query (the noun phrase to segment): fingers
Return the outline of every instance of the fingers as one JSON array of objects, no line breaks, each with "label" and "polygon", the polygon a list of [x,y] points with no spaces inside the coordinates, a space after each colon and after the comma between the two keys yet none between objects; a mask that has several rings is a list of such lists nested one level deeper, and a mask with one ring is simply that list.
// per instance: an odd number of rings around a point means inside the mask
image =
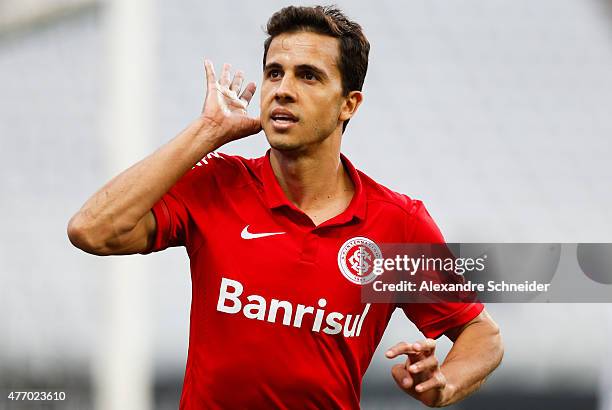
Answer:
[{"label": "fingers", "polygon": [[244,90],[240,96],[240,99],[244,101],[247,105],[250,102],[256,90],[256,84],[252,82],[246,86]]},{"label": "fingers", "polygon": [[230,75],[231,65],[227,63],[224,63],[219,84],[223,87],[229,87],[230,83]]},{"label": "fingers", "polygon": [[229,87],[230,90],[235,92],[237,96],[242,86],[242,83],[244,79],[244,74],[241,70],[237,70],[231,83]]},{"label": "fingers", "polygon": [[407,366],[409,372],[415,375],[420,373],[427,372],[433,372],[437,370],[439,365],[438,360],[435,355],[431,355],[426,357],[419,361]]},{"label": "fingers", "polygon": [[410,352],[412,352],[412,348],[411,344],[404,342],[400,342],[388,349],[385,355],[388,358],[394,358],[402,354],[406,354]]},{"label": "fingers", "polygon": [[[256,90],[256,84],[253,82],[249,83],[244,89],[240,95],[240,93],[244,80],[244,73],[241,69],[236,71],[230,83],[231,71],[231,64],[225,63],[222,70],[218,84],[222,87],[220,91],[224,93],[228,91],[232,91],[236,94],[233,98],[239,95],[239,99],[243,101],[247,105],[249,104]],[[205,59],[205,64],[206,76],[208,88],[211,89],[215,87],[217,81],[213,63],[209,60]],[[230,93],[229,92],[228,96],[231,96],[235,94]]]},{"label": "fingers", "polygon": [[403,389],[410,388],[413,384],[413,379],[406,369],[405,365],[401,364],[398,364],[393,366],[391,370],[392,376],[400,388],[405,388]]},{"label": "fingers", "polygon": [[392,375],[398,386],[417,398],[422,398],[421,394],[434,389],[442,391],[446,386],[446,378],[440,369],[438,361],[434,353],[436,345],[436,341],[430,338],[413,343],[400,342],[389,349],[386,353],[386,357],[393,358],[403,354],[407,356],[405,363],[394,365],[391,370]]},{"label": "fingers", "polygon": [[410,354],[423,353],[426,355],[432,354],[434,352],[436,343],[435,340],[429,338],[424,340],[414,343],[401,342],[395,345],[388,350],[385,354],[387,358],[393,358],[403,354]]},{"label": "fingers", "polygon": [[432,339],[428,338],[427,339],[417,342],[413,344],[413,349],[417,352],[421,352],[426,354],[430,354],[434,352],[435,350],[436,345],[436,341]]},{"label": "fingers", "polygon": [[433,389],[437,389],[442,390],[446,385],[446,380],[444,376],[441,372],[437,372],[432,375],[432,377],[425,381],[415,386],[415,390],[419,393],[422,393]]},{"label": "fingers", "polygon": [[205,68],[207,83],[208,88],[210,89],[215,86],[216,80],[216,78],[213,63],[209,60],[205,60]]}]

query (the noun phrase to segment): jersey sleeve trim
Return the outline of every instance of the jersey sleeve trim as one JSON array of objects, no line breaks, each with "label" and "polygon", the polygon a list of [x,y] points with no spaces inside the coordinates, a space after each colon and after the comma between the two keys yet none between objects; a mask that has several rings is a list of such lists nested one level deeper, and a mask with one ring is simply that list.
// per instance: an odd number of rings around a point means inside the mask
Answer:
[{"label": "jersey sleeve trim", "polygon": [[162,197],[151,209],[156,221],[156,231],[153,243],[148,250],[140,253],[144,255],[163,249],[163,244],[168,242],[170,233],[172,228],[171,224],[172,220],[166,203]]},{"label": "jersey sleeve trim", "polygon": [[[419,213],[423,209],[429,217],[429,214],[421,200],[414,200],[408,212],[410,216],[409,223],[410,221],[410,226],[407,228],[408,242],[414,242],[416,236],[417,236],[419,225],[420,223],[425,222]],[[444,240],[442,237],[441,239],[443,242]],[[434,223],[432,219],[433,224]]]},{"label": "jersey sleeve trim", "polygon": [[452,328],[464,325],[479,315],[484,310],[484,304],[476,302],[478,303],[469,303],[464,309],[456,311],[450,315],[429,323],[421,327],[420,330],[426,337],[436,339],[443,335],[448,330]]}]

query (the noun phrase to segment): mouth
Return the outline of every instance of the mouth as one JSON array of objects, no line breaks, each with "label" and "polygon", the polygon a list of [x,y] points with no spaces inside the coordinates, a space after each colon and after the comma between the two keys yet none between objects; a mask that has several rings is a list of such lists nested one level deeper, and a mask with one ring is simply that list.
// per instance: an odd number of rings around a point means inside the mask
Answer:
[{"label": "mouth", "polygon": [[271,114],[270,119],[274,128],[278,131],[282,131],[286,130],[290,128],[298,122],[298,119],[290,113],[276,113],[272,115]]},{"label": "mouth", "polygon": [[273,121],[280,124],[289,123],[293,123],[297,122],[297,119],[295,117],[291,117],[283,115],[273,115],[275,116],[271,116],[272,121]]}]

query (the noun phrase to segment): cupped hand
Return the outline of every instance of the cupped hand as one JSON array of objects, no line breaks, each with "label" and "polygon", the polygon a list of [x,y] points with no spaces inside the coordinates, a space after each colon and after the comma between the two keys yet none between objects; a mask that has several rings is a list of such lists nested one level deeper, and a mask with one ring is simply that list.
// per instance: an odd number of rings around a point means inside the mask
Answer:
[{"label": "cupped hand", "polygon": [[231,72],[231,65],[227,63],[223,65],[221,76],[217,81],[213,64],[210,60],[205,60],[205,67],[207,83],[207,92],[202,114],[202,119],[213,126],[218,128],[218,133],[223,139],[222,143],[224,143],[258,133],[261,129],[260,117],[248,117],[247,108],[256,90],[255,82],[250,82],[242,89],[245,74],[237,69],[230,82]]},{"label": "cupped hand", "polygon": [[414,343],[401,342],[390,348],[385,354],[387,358],[391,359],[404,354],[408,357],[404,363],[394,365],[391,370],[392,376],[397,384],[401,389],[426,405],[432,407],[436,407],[443,404],[448,388],[446,379],[440,368],[438,361],[435,355],[436,342],[432,339],[427,339]]}]

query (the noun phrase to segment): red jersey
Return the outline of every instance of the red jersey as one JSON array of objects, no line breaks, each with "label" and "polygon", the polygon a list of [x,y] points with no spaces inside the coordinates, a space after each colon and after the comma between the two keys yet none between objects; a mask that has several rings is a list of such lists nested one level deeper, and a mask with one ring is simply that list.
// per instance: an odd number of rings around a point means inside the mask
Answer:
[{"label": "red jersey", "polygon": [[214,153],[208,155],[172,187],[152,209],[158,225],[152,252],[175,246],[185,246],[190,259],[192,286],[189,349],[180,409],[227,408],[297,408],[308,409],[359,408],[362,378],[394,310],[399,307],[427,337],[436,338],[450,328],[467,323],[483,310],[481,303],[466,304],[452,303],[422,304],[362,303],[360,278],[347,265],[347,254],[362,244],[414,242],[441,243],[444,239],[422,203],[383,187],[358,170],[342,155],[342,161],[355,187],[354,195],[346,211],[317,226],[285,196],[271,168],[268,152],[263,158],[251,159]]}]

